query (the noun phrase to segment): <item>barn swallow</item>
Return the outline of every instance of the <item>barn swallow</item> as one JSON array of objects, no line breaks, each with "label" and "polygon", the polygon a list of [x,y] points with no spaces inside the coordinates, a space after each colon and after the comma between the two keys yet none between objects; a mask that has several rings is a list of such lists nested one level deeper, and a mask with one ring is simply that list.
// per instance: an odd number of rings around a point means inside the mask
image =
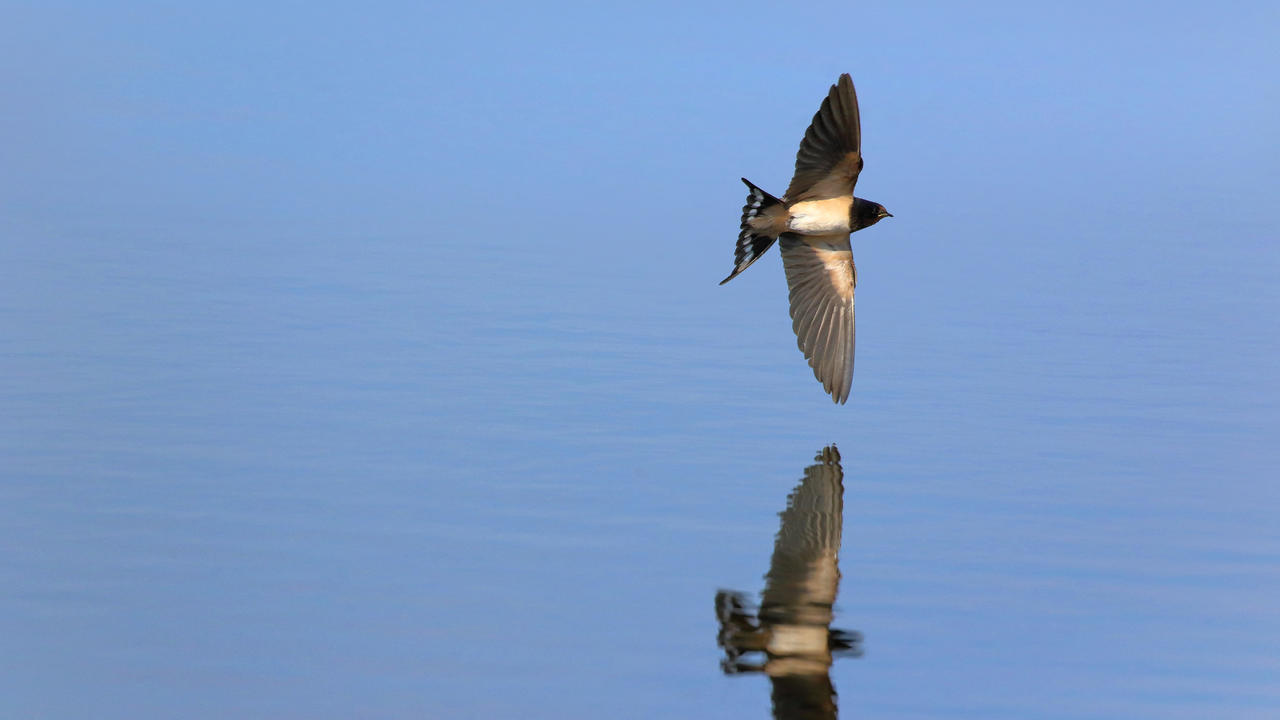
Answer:
[{"label": "barn swallow", "polygon": [[850,75],[844,73],[828,92],[805,134],[797,153],[794,176],[781,200],[742,178],[749,191],[742,214],[733,270],[720,284],[727,283],[751,265],[778,240],[789,288],[790,312],[799,347],[820,382],[836,403],[845,403],[850,392],[854,362],[855,334],[854,293],[857,278],[850,245],[850,234],[892,216],[881,204],[852,196],[862,165],[859,106]]}]

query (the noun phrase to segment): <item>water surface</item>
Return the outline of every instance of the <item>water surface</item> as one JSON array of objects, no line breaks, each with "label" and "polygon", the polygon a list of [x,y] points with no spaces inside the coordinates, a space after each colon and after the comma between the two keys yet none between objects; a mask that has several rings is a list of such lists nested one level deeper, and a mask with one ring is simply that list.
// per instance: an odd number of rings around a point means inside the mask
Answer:
[{"label": "water surface", "polygon": [[[834,25],[778,62],[740,52],[764,31],[740,10],[696,10],[675,24],[646,9],[577,15],[594,33],[569,32],[540,11],[265,12],[251,24],[229,10],[140,9],[131,17],[64,6],[9,11],[1,72],[13,94],[0,240],[0,716],[33,718],[768,717],[772,684],[762,676],[723,677],[714,596],[723,587],[759,603],[786,501],[822,447],[839,447],[843,484],[839,590],[831,626],[861,633],[863,657],[834,661],[828,673],[844,717],[1255,718],[1280,714],[1279,394],[1276,96],[1268,84],[1275,11],[1262,3],[1227,19],[1205,11],[1146,18],[1111,9],[1101,24],[1044,10],[967,14],[935,7],[882,15],[859,45]],[[796,142],[828,83],[847,70],[859,85],[868,161],[858,189],[896,215],[858,236],[858,360],[850,403],[833,406],[794,347],[780,262],[769,256],[726,287],[744,174],[771,190],[784,188]],[[745,76],[772,90],[770,103],[742,91]]]}]

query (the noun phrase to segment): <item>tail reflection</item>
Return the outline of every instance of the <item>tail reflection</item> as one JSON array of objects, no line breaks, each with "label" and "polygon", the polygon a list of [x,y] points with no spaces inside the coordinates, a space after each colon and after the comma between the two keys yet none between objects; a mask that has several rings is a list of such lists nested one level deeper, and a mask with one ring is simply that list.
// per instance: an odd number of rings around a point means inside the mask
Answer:
[{"label": "tail reflection", "polygon": [[[745,593],[723,590],[716,593],[716,609],[720,624],[718,643],[726,652],[721,664],[725,674],[762,672],[770,676],[775,718],[836,718],[836,694],[828,673],[835,651],[860,655],[861,634],[830,629],[840,576],[838,562],[842,525],[843,473],[837,448],[829,445],[815,457],[816,463],[804,469],[804,478],[788,498],[787,508],[781,514],[781,523],[758,612],[752,615]],[[743,656],[756,653],[753,660]]]}]

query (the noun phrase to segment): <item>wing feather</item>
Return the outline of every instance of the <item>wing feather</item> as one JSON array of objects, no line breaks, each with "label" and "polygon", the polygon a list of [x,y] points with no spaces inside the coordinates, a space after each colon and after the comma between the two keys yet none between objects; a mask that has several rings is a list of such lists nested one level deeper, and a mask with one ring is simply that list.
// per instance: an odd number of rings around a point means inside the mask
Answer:
[{"label": "wing feather", "polygon": [[855,272],[848,234],[809,236],[786,233],[779,238],[784,267],[790,290],[790,309],[799,348],[805,356],[816,377],[836,403],[845,403],[851,389],[855,343],[854,287]]},{"label": "wing feather", "polygon": [[830,89],[808,128],[797,152],[795,172],[784,197],[791,202],[851,195],[863,165],[860,149],[860,118],[856,93],[850,76],[844,73]]}]

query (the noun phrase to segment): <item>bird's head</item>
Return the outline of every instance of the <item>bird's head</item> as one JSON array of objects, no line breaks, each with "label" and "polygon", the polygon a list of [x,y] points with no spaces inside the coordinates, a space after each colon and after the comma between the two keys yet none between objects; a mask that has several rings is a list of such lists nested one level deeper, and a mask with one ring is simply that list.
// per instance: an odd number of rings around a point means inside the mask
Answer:
[{"label": "bird's head", "polygon": [[856,223],[856,227],[863,228],[873,225],[886,217],[894,217],[884,206],[872,201],[855,198],[854,211]]}]

